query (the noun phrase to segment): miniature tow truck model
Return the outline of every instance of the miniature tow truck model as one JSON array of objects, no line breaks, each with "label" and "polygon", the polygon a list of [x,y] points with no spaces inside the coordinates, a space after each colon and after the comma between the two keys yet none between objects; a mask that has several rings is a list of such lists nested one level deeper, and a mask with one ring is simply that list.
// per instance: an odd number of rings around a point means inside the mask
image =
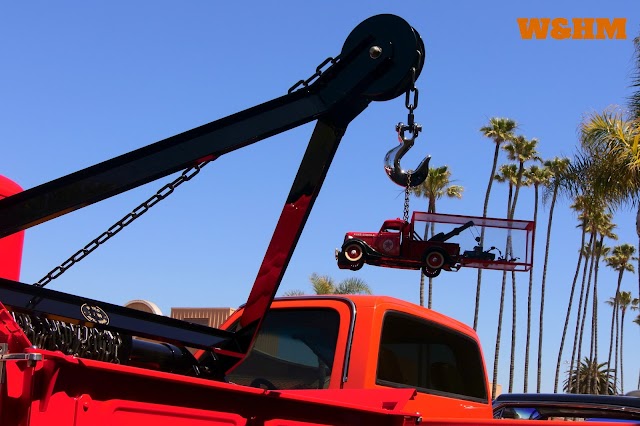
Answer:
[{"label": "miniature tow truck model", "polygon": [[[340,269],[359,270],[366,263],[371,265],[405,269],[421,269],[426,277],[437,277],[442,270],[449,271],[456,271],[463,267],[469,267],[526,271],[530,269],[532,263],[534,222],[440,214],[420,212],[414,212],[410,222],[398,218],[385,221],[378,233],[348,232],[340,249],[334,253]],[[460,252],[460,244],[448,241],[473,226],[481,226],[488,230],[496,231],[500,229],[507,230],[512,237],[515,232],[523,233],[524,259],[514,257],[504,258],[499,249],[493,246],[486,250],[480,245],[480,236],[474,239],[476,244],[473,249]],[[433,223],[439,223],[448,226],[447,232],[439,232],[426,239],[421,236],[426,234],[423,230]]]},{"label": "miniature tow truck model", "polygon": [[[425,53],[421,37],[406,21],[394,15],[378,15],[364,21],[350,33],[339,56],[323,62],[332,66],[297,84],[284,96],[35,187],[0,198],[0,238],[6,238],[38,224],[184,169],[171,186],[194,177],[193,171],[227,153],[315,119],[317,123],[246,302],[220,329],[161,316],[47,288],[49,283],[140,214],[138,208],[35,284],[20,283],[16,266],[0,264],[0,328],[0,426],[84,426],[105,425],[130,426],[312,426],[523,425],[519,420],[493,420],[487,375],[477,334],[470,327],[429,309],[386,296],[327,296],[274,298],[341,138],[350,122],[373,101],[391,100],[409,91],[422,70]],[[167,195],[158,196],[143,205],[147,208]],[[5,247],[21,250],[18,240]]]},{"label": "miniature tow truck model", "polygon": [[420,216],[421,212],[414,212],[411,222],[407,222],[401,219],[386,220],[378,233],[347,232],[341,251],[336,249],[336,258],[341,269],[359,270],[366,263],[373,265],[392,267],[406,269],[421,269],[426,276],[431,277],[438,276],[442,270],[456,270],[460,268],[460,246],[455,243],[447,243],[449,239],[459,234],[466,229],[474,225],[472,220],[446,233],[439,233],[425,241],[418,234],[414,227]]}]

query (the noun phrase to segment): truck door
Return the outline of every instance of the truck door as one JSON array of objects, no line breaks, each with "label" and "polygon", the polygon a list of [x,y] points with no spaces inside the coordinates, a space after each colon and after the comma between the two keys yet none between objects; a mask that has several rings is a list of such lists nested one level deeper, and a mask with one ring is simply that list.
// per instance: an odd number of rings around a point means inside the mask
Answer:
[{"label": "truck door", "polygon": [[401,225],[396,221],[389,221],[384,223],[376,239],[376,248],[383,254],[391,256],[400,256],[401,238]]}]

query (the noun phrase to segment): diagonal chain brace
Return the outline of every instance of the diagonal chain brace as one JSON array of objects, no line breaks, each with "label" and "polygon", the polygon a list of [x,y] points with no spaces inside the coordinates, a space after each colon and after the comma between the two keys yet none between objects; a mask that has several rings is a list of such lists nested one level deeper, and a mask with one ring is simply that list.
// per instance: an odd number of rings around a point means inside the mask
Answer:
[{"label": "diagonal chain brace", "polygon": [[123,229],[145,213],[152,207],[170,195],[180,185],[185,182],[190,180],[199,173],[201,169],[212,160],[208,160],[202,162],[195,166],[185,169],[177,179],[165,185],[151,197],[138,206],[100,235],[74,254],[60,265],[55,268],[33,285],[43,287],[53,280],[57,278],[72,266],[80,261]]},{"label": "diagonal chain brace", "polygon": [[[301,86],[306,88],[313,82],[320,77],[323,73],[327,71],[340,60],[340,54],[334,59],[333,57],[329,57],[322,62],[321,64],[316,67],[316,72],[312,76],[305,80],[300,80],[293,85],[288,91],[289,95],[291,93]],[[328,63],[332,63],[327,69],[323,71],[323,69]]]}]

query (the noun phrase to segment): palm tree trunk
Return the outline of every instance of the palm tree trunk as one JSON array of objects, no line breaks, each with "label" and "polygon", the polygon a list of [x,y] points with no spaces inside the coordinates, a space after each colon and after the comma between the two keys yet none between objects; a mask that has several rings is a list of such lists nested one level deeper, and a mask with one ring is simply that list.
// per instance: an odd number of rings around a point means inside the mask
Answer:
[{"label": "palm tree trunk", "polygon": [[[617,295],[619,294],[621,285],[622,277],[624,272],[624,268],[622,266],[619,273],[615,296],[614,301],[612,308],[611,328],[610,335],[610,343],[608,359],[607,363],[608,375],[610,375],[611,363],[611,359],[613,352],[614,330],[614,326],[616,323],[616,316],[618,309],[618,300]],[[617,344],[618,344],[616,339],[616,352],[617,350]],[[614,375],[614,384],[615,382],[615,373]],[[617,358],[617,351],[616,356]],[[617,333],[617,327],[616,330]]]},{"label": "palm tree trunk", "polygon": [[424,306],[424,275],[421,271],[420,273],[420,281],[419,294],[419,298],[420,306]]},{"label": "palm tree trunk", "polygon": [[576,362],[576,372],[578,383],[579,381],[579,373],[580,357],[576,361],[576,356],[579,334],[579,327],[581,322],[582,304],[584,298],[588,266],[590,262],[594,236],[591,233],[589,241],[582,274],[582,281],[578,306],[577,309],[577,314],[576,323],[570,368],[570,374],[573,372],[574,362]]},{"label": "palm tree trunk", "polygon": [[[594,277],[593,297],[592,318],[592,333],[590,359],[594,360],[597,366],[598,356],[598,288],[597,288],[599,272],[599,263],[601,258],[604,240],[604,235],[601,235],[599,247],[599,251],[597,254]],[[592,393],[595,393],[596,384],[594,380]]]},{"label": "palm tree trunk", "polygon": [[[525,348],[524,375],[523,391],[525,394],[528,390],[528,374],[529,364],[530,348],[531,326],[533,279],[533,267],[530,271],[529,280],[528,292],[527,315],[526,341]],[[533,219],[534,223],[537,223],[539,191],[538,184],[534,184],[534,212]],[[535,228],[533,238],[535,239]]]},{"label": "palm tree trunk", "polygon": [[623,353],[624,331],[624,320],[626,312],[626,308],[625,310],[622,310],[622,313],[620,327],[620,390],[621,394],[624,394],[623,375]]},{"label": "palm tree trunk", "polygon": [[[509,388],[509,393],[513,393],[513,384],[515,360],[516,339],[517,321],[517,308],[516,285],[516,279],[515,272],[512,271],[512,319],[510,365]],[[519,164],[519,168],[515,187],[515,191],[508,218],[513,220],[515,213],[516,205],[521,184],[524,167],[522,160]],[[508,240],[508,256],[513,257],[512,239],[509,233]]]},{"label": "palm tree trunk", "polygon": [[[586,321],[587,317],[587,311],[589,304],[589,296],[591,292],[591,279],[593,275],[593,267],[596,259],[595,252],[597,244],[594,240],[593,246],[591,248],[591,253],[589,265],[589,275],[587,279],[587,290],[584,299],[584,305],[582,314],[582,318],[580,322],[580,330],[578,344],[578,353],[577,358],[581,360],[582,352],[582,342],[584,335],[584,325]],[[587,378],[587,392],[589,388],[588,385],[588,375]],[[578,369],[578,374],[580,372]],[[580,377],[577,378],[580,380]]]},{"label": "palm tree trunk", "polygon": [[550,207],[548,225],[547,230],[545,254],[541,287],[540,311],[539,318],[539,331],[538,348],[537,371],[537,393],[540,393],[541,386],[542,364],[543,336],[544,310],[545,296],[546,276],[548,264],[548,260],[553,214],[559,186],[559,182],[554,185],[552,200]]},{"label": "palm tree trunk", "polygon": [[511,341],[510,364],[509,389],[509,393],[513,392],[514,369],[515,363],[516,335],[516,299],[517,301],[516,292],[516,281],[515,272],[512,271],[511,275],[512,277],[512,326]]},{"label": "palm tree trunk", "polygon": [[[496,143],[491,173],[490,176],[485,197],[483,209],[483,217],[487,217],[488,206],[492,185],[497,166],[500,144]],[[481,288],[482,276],[482,269],[478,269],[477,276],[477,284],[475,305],[474,322],[473,328],[477,331],[479,312]],[[484,227],[481,227],[480,245],[484,245]]]},{"label": "palm tree trunk", "polygon": [[620,346],[620,309],[616,307],[616,346],[615,355],[616,359],[614,363],[613,378],[613,383],[618,384],[618,349]]},{"label": "palm tree trunk", "polygon": [[[594,265],[596,261],[596,257],[594,252],[592,252],[591,255],[589,271],[584,302],[583,311],[580,327],[577,360],[581,359],[582,345],[583,347],[584,328],[589,304],[588,304],[591,288],[592,277],[594,268]],[[586,379],[586,388],[587,394],[590,390],[589,381],[589,377],[592,375],[588,375]],[[595,251],[595,244],[593,249]],[[595,361],[592,358],[591,361]]]},{"label": "palm tree trunk", "polygon": [[[429,276],[428,283],[428,308],[432,310],[432,305],[433,283],[433,278]],[[435,213],[435,200],[432,201],[432,203],[430,199],[430,213]],[[435,225],[432,221],[431,226],[431,236],[435,235]]]},{"label": "palm tree trunk", "polygon": [[499,355],[501,339],[501,334],[503,313],[504,307],[504,301],[506,286],[506,276],[507,272],[504,270],[503,275],[501,291],[501,295],[499,307],[499,311],[497,331],[494,358],[493,378],[492,387],[492,399],[496,398],[496,394],[498,375],[498,369]]},{"label": "palm tree trunk", "polygon": [[[497,328],[496,343],[494,357],[493,379],[492,394],[492,398],[495,398],[496,393],[500,347],[501,341],[501,334],[503,317],[505,293],[506,293],[506,281],[507,273],[506,269],[503,273],[502,278],[501,295],[499,307],[498,327]],[[512,190],[512,186],[509,184],[509,190],[507,210],[508,213],[511,208]],[[505,255],[508,254],[509,246],[509,242],[508,238],[505,247]]]},{"label": "palm tree trunk", "polygon": [[[580,251],[578,260],[569,298],[567,311],[560,345],[558,355],[554,385],[554,393],[557,393],[558,389],[559,377],[561,366],[562,355],[567,332],[576,285],[579,274],[582,258],[582,251]],[[581,239],[581,247],[584,247],[586,231],[583,223]]]},{"label": "palm tree trunk", "polygon": [[[617,302],[616,305],[615,319],[616,325],[616,334],[615,349],[614,374],[614,383],[617,384],[618,376],[618,367],[619,351],[618,353],[619,345],[620,324],[619,317],[619,310]],[[617,293],[616,297],[617,299],[617,295],[620,293]]]}]

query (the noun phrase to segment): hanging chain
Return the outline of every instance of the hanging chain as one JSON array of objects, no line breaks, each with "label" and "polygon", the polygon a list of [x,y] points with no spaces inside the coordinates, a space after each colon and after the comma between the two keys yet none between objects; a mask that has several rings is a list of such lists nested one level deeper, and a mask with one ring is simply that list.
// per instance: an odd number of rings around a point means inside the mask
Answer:
[{"label": "hanging chain", "polygon": [[185,182],[190,180],[199,173],[202,168],[210,162],[210,160],[206,160],[195,166],[185,169],[178,178],[172,182],[165,185],[152,196],[134,209],[111,227],[74,254],[60,265],[55,268],[33,285],[43,287],[53,280],[57,278],[72,266],[80,261],[123,229],[145,213],[152,207],[167,197],[180,185]]},{"label": "hanging chain", "polygon": [[[305,80],[300,80],[293,85],[288,91],[289,94],[296,90],[298,87],[302,86],[306,88],[313,82],[320,77],[323,73],[327,71],[340,60],[340,54],[336,58],[330,57],[324,60],[321,64],[316,67],[316,72],[312,76]],[[329,63],[332,64],[325,70],[322,69]]]},{"label": "hanging chain", "polygon": [[411,189],[410,183],[412,170],[410,170],[406,173],[408,174],[407,179],[407,184],[405,188],[404,212],[403,216],[403,220],[408,223],[409,215],[409,207],[410,187]]},{"label": "hanging chain", "polygon": [[[412,67],[411,72],[411,87],[406,91],[405,98],[405,106],[408,110],[408,121],[407,125],[408,129],[413,131],[415,137],[417,137],[418,133],[421,129],[421,125],[414,123],[414,111],[418,106],[418,101],[419,93],[418,89],[415,84],[416,78],[416,69]],[[411,95],[413,92],[413,99],[411,99]]]}]

